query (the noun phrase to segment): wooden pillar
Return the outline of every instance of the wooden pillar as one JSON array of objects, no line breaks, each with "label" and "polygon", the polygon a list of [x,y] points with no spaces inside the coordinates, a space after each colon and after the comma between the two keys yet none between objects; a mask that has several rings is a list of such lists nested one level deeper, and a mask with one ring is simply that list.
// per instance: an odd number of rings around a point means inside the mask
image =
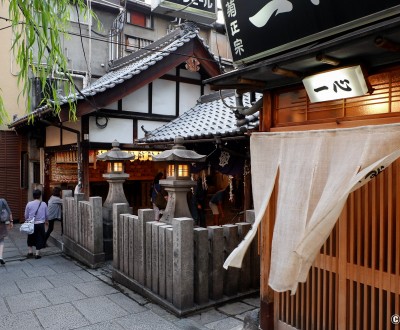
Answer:
[{"label": "wooden pillar", "polygon": [[274,299],[274,292],[268,285],[268,279],[270,270],[271,256],[271,249],[273,232],[275,221],[276,210],[277,190],[278,189],[274,188],[270,201],[261,224],[261,227],[259,239],[260,259],[261,264],[260,285],[260,297],[261,301],[260,306],[260,328],[264,330],[270,329],[274,329],[274,323],[277,324],[278,314],[278,307],[276,303],[279,299]]}]

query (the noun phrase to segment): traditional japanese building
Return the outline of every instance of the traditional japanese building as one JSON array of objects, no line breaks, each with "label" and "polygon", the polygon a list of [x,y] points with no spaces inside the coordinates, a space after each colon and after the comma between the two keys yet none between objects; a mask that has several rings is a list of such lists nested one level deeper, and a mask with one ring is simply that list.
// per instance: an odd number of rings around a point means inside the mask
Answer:
[{"label": "traditional japanese building", "polygon": [[[260,112],[260,133],[253,133],[250,142],[254,201],[257,221],[261,224],[260,248],[262,261],[260,327],[264,329],[386,329],[395,327],[400,309],[399,189],[400,143],[397,133],[399,128],[400,62],[400,7],[396,1],[381,3],[370,1],[361,4],[354,1],[307,1],[303,3],[271,1],[263,7],[237,0],[224,2],[226,24],[237,69],[207,81],[215,91],[234,88],[238,91],[255,91],[263,93],[263,103]],[[229,258],[226,266],[240,266],[241,248]]]},{"label": "traditional japanese building", "polygon": [[[208,86],[202,83],[203,80],[221,73],[220,64],[199,35],[199,30],[193,23],[187,23],[147,47],[115,61],[109,71],[77,94],[65,97],[63,108],[59,116],[54,116],[53,109],[49,107],[38,108],[32,113],[34,124],[28,124],[28,115],[17,119],[10,126],[20,134],[28,135],[35,131],[42,140],[40,146],[32,145],[40,155],[39,168],[43,178],[45,196],[49,196],[52,186],[60,186],[64,189],[74,189],[78,183],[86,196],[107,196],[108,184],[102,176],[106,171],[106,164],[96,161],[96,155],[110,149],[112,141],[117,140],[123,149],[135,153],[135,160],[126,164],[126,171],[130,176],[125,185],[125,192],[131,205],[136,208],[149,206],[149,187],[158,169],[151,160],[153,154],[164,148],[140,148],[133,145],[135,139],[143,137],[145,132],[172,120],[184,112],[202,95],[208,92]],[[69,121],[68,97],[75,99],[77,103],[77,121]]]}]

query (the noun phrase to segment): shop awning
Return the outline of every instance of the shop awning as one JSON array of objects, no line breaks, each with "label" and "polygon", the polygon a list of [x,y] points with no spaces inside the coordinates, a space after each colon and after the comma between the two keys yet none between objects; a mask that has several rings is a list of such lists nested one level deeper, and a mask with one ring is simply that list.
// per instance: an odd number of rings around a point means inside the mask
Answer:
[{"label": "shop awning", "polygon": [[238,247],[227,259],[223,267],[240,267],[245,252],[255,234],[267,207],[274,186],[278,185],[277,211],[273,235],[269,284],[271,288],[279,292],[290,290],[295,293],[299,282],[305,282],[310,268],[325,241],[329,236],[346,202],[348,195],[379,174],[400,156],[400,123],[391,125],[369,126],[347,129],[273,133],[254,133],[251,138],[251,163],[253,194],[256,217],[256,221],[252,229]]}]

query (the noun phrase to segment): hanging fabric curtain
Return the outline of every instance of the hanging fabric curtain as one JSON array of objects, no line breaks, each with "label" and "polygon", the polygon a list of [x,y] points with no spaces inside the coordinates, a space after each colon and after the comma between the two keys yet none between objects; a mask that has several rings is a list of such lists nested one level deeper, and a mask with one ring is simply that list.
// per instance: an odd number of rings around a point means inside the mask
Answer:
[{"label": "hanging fabric curtain", "polygon": [[349,194],[371,180],[400,156],[400,123],[391,125],[369,126],[356,128],[315,131],[272,133],[254,133],[251,138],[251,159],[252,185],[256,220],[251,231],[227,259],[223,267],[240,267],[245,253],[254,236],[267,207],[277,177],[278,192],[276,217],[272,243],[269,284],[272,289],[279,292],[290,290],[295,293],[299,282],[305,282],[310,268],[325,241],[329,236],[343,208]]}]

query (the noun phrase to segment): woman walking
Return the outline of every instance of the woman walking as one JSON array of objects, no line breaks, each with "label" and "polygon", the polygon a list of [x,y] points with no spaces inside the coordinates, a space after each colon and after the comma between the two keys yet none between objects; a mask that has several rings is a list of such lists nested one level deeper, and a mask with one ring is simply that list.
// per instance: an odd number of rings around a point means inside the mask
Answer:
[{"label": "woman walking", "polygon": [[47,222],[47,204],[40,200],[42,192],[37,189],[33,191],[33,196],[34,200],[30,202],[26,205],[25,212],[25,220],[34,219],[34,233],[28,236],[27,241],[28,249],[28,253],[27,257],[29,258],[33,257],[33,245],[36,249],[35,259],[41,259],[40,250],[45,247],[45,222]]},{"label": "woman walking", "polygon": [[8,226],[10,230],[11,229],[13,228],[13,219],[12,214],[7,202],[4,198],[0,198],[0,214],[2,214],[1,220],[0,223],[0,264],[4,266],[5,262],[3,258],[4,244],[4,239],[8,234],[7,228]]},{"label": "woman walking", "polygon": [[[47,241],[54,228],[54,224],[55,220],[62,221],[62,205],[63,202],[61,198],[61,188],[57,187],[54,187],[53,190],[52,195],[49,200],[48,203],[48,228],[45,235],[45,246],[47,246]],[[62,222],[61,223],[61,228],[62,226]]]}]

